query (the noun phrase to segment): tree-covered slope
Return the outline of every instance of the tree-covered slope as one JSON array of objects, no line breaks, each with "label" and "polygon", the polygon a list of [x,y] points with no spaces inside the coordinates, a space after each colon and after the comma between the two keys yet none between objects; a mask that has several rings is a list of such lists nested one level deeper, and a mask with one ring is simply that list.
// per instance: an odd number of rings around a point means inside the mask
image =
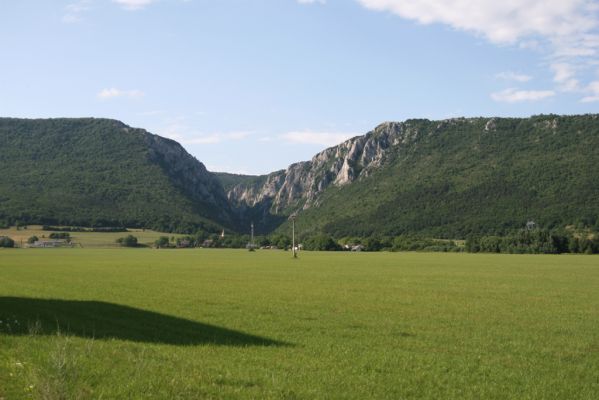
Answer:
[{"label": "tree-covered slope", "polygon": [[0,220],[11,222],[85,225],[138,226],[174,230],[192,230],[200,227],[215,229],[219,226],[233,224],[224,191],[218,180],[176,142],[153,135],[141,129],[131,128],[117,121],[104,119],[47,119],[33,120],[1,118],[0,125]]},{"label": "tree-covered slope", "polygon": [[419,233],[440,237],[462,238],[471,233],[502,233],[522,227],[529,219],[544,227],[557,227],[579,222],[591,225],[599,223],[599,118],[595,115],[582,116],[541,116],[524,119],[494,118],[457,119],[444,121],[412,120],[399,125],[388,125],[386,129],[395,129],[394,135],[410,135],[410,139],[387,149],[381,166],[368,175],[348,185],[330,187],[319,200],[319,205],[305,210],[298,221],[301,231],[324,231],[336,236],[355,235]]},{"label": "tree-covered slope", "polygon": [[239,185],[250,186],[259,186],[263,184],[266,178],[266,175],[247,175],[237,174],[222,172],[212,172],[218,178],[222,185],[225,191],[229,191],[235,187]]},{"label": "tree-covered slope", "polygon": [[259,177],[228,174],[212,174],[177,143],[112,120],[98,119],[60,119],[42,120],[0,119],[0,221],[80,225],[138,226],[191,232],[199,228],[217,229],[224,227],[245,232],[253,221],[258,233],[286,230],[287,215],[298,212],[297,227],[301,234],[323,232],[337,236],[399,235],[417,233],[437,237],[460,238],[472,233],[497,234],[520,228],[529,220],[548,228],[581,222],[585,225],[599,225],[599,119],[598,115],[568,116],[547,115],[528,118],[463,118],[440,121],[418,120],[382,124],[370,132],[323,151],[309,161],[292,164],[288,169]]},{"label": "tree-covered slope", "polygon": [[[316,155],[309,161],[293,164],[286,170],[246,182],[238,179],[236,185],[228,189],[228,196],[235,203],[244,205],[250,210],[268,210],[268,214],[279,216],[279,221],[292,212],[299,213],[297,227],[304,233],[325,232],[338,237],[350,235],[366,236],[374,234],[388,235],[420,233],[433,236],[457,238],[473,233],[496,234],[520,228],[531,218],[540,226],[555,227],[580,222],[590,226],[599,223],[599,119],[597,115],[568,116],[545,115],[528,118],[462,118],[440,121],[418,120],[384,123],[365,135],[353,138]],[[289,228],[285,225],[278,229],[285,231]]]}]

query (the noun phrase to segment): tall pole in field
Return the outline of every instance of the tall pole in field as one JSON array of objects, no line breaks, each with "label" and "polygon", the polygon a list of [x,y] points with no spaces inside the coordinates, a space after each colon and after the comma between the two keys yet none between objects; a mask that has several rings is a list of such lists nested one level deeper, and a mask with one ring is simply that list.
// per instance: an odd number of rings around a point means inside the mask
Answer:
[{"label": "tall pole in field", "polygon": [[250,241],[246,246],[246,247],[250,252],[254,252],[255,251],[254,238],[254,225],[252,220],[251,225],[251,230]]},{"label": "tall pole in field", "polygon": [[296,214],[292,214],[290,217],[290,218],[292,221],[292,244],[293,258],[297,258],[296,248],[295,241],[295,226]]}]

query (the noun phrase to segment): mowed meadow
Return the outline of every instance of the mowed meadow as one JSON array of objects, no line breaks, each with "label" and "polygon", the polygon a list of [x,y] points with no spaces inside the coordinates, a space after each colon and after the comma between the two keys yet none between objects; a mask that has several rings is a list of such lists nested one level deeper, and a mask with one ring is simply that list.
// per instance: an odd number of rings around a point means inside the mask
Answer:
[{"label": "mowed meadow", "polygon": [[181,398],[313,399],[317,398],[542,399],[596,399],[599,395],[599,258],[592,256],[541,256],[426,253],[333,253],[303,252],[296,261],[284,251],[109,249],[18,249],[0,251],[0,399]]},{"label": "mowed meadow", "polygon": [[[159,232],[145,229],[136,229],[128,228],[126,232],[67,232],[70,236],[73,247],[88,248],[107,248],[111,247],[118,248],[122,246],[116,242],[117,239],[122,238],[128,235],[133,235],[138,239],[138,243],[142,246],[152,246],[156,240],[163,236],[178,238],[185,235]],[[27,247],[27,241],[30,237],[35,236],[42,240],[49,240],[50,233],[56,233],[62,231],[48,230],[44,230],[42,225],[30,225],[25,229],[18,230],[14,227],[4,229],[0,229],[0,236],[7,236],[13,239],[17,247]]]}]

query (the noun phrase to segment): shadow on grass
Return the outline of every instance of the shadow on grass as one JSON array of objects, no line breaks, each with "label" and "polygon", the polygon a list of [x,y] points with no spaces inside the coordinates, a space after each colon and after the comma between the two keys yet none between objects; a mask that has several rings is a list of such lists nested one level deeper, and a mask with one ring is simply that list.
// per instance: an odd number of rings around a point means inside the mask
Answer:
[{"label": "shadow on grass", "polygon": [[0,297],[0,334],[19,335],[53,335],[60,334],[99,339],[118,339],[139,342],[184,345],[210,344],[232,346],[289,346],[289,344],[220,327],[122,305],[98,301],[86,301],[5,297]]}]

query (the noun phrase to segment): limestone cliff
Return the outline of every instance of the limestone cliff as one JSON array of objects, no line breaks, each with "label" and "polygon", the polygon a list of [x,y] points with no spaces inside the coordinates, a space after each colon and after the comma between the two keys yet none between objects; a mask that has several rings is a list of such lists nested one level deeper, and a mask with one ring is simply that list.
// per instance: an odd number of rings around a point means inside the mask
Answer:
[{"label": "limestone cliff", "polygon": [[216,207],[223,208],[223,214],[229,211],[227,205],[227,196],[220,182],[217,177],[206,169],[204,164],[188,153],[178,142],[141,130],[145,141],[148,147],[148,156],[151,161],[159,164],[180,190],[188,195],[195,201],[199,201],[210,204]]},{"label": "limestone cliff", "polygon": [[292,164],[286,170],[278,171],[252,183],[241,183],[229,189],[227,195],[233,206],[243,209],[250,207],[266,209],[275,214],[286,213],[318,206],[321,194],[331,186],[344,186],[369,175],[373,170],[381,166],[385,161],[388,149],[409,142],[417,135],[417,130],[411,127],[410,121],[400,123],[388,122],[380,125],[365,135],[355,137],[319,153],[309,161]]}]

